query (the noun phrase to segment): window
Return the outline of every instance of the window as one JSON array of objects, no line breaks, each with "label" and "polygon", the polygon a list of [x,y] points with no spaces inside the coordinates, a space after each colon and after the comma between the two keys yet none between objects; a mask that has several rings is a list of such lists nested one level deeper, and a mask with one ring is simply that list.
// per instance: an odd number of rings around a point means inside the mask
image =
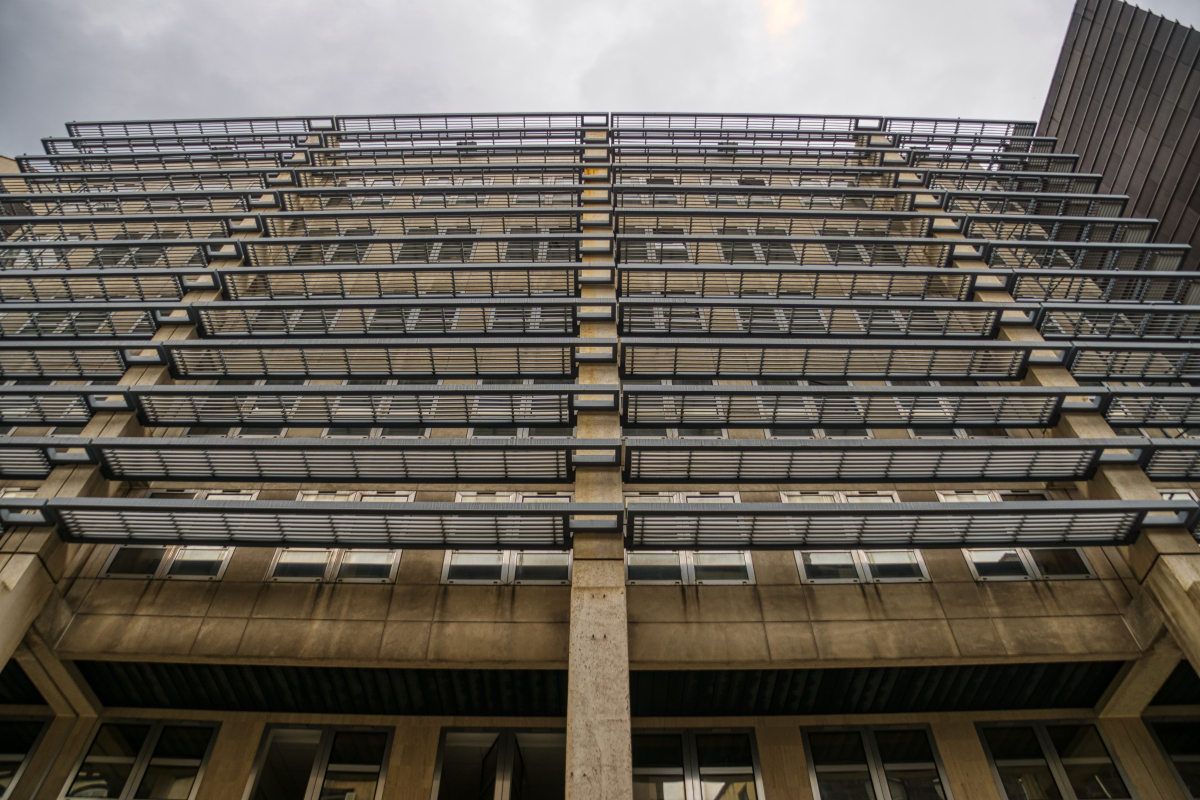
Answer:
[{"label": "window", "polygon": [[1189,800],[1200,798],[1200,719],[1193,719],[1187,720],[1166,720],[1149,722],[1149,726],[1155,738],[1170,764],[1180,784],[1187,792]]},{"label": "window", "polygon": [[805,583],[920,582],[930,580],[920,550],[821,550],[817,551],[796,551],[795,555],[801,579]]},{"label": "window", "polygon": [[1095,725],[1071,723],[1028,723],[1017,725],[979,726],[996,782],[1008,800],[1024,800],[1028,798],[1062,798],[1066,800],[1082,800],[1086,798],[1131,798],[1123,772],[1115,762]]},{"label": "window", "polygon": [[141,496],[148,499],[177,500],[247,501],[256,499],[258,494],[256,490],[200,489],[147,489],[142,492]]},{"label": "window", "polygon": [[971,503],[978,502],[1032,502],[1047,501],[1048,497],[1045,492],[1036,490],[978,490],[974,491],[937,491],[938,501],[945,502]]},{"label": "window", "polygon": [[[752,558],[749,552],[730,551],[726,552],[709,551],[703,552],[673,551],[657,552],[630,552],[626,554],[627,581],[632,584],[662,584],[685,585],[724,584],[751,584],[755,581]],[[661,502],[672,502],[651,496],[645,499]],[[627,497],[627,501],[639,499]]]},{"label": "window", "polygon": [[545,551],[479,551],[453,550],[446,553],[442,573],[442,584],[472,584],[505,585],[538,584],[569,585],[571,577],[571,552]]},{"label": "window", "polygon": [[268,572],[268,581],[388,583],[393,581],[400,559],[400,550],[381,550],[294,548],[277,549]]},{"label": "window", "polygon": [[841,427],[804,428],[768,429],[768,438],[802,438],[825,439],[869,439],[874,437],[871,429],[859,426],[843,426]]},{"label": "window", "polygon": [[28,758],[36,748],[46,728],[46,720],[26,718],[11,718],[0,718],[0,800],[7,800],[25,769]]},{"label": "window", "polygon": [[36,489],[31,488],[13,487],[0,488],[0,499],[33,498],[36,496]]},{"label": "window", "polygon": [[461,491],[456,493],[455,502],[472,503],[546,503],[567,503],[572,501],[572,493],[548,491],[544,492],[523,492],[507,491],[491,492]]},{"label": "window", "polygon": [[193,426],[185,428],[182,435],[186,438],[200,437],[255,438],[285,438],[288,428],[281,426],[255,425],[243,425],[241,426]]},{"label": "window", "polygon": [[523,730],[443,730],[434,778],[432,796],[438,800],[518,800],[562,797],[565,783],[566,737],[562,730]]},{"label": "window", "polygon": [[553,437],[570,438],[574,436],[574,427],[569,425],[531,426],[533,427],[506,425],[499,426],[478,426],[468,429],[468,438],[522,438]]},{"label": "window", "polygon": [[297,500],[303,502],[411,502],[415,492],[402,490],[392,491],[352,491],[348,490],[334,491],[304,490],[297,493]]},{"label": "window", "polygon": [[788,503],[890,503],[899,502],[897,493],[888,491],[818,491],[814,492],[792,491],[783,491],[781,494],[783,502]]},{"label": "window", "polygon": [[221,580],[234,548],[206,546],[119,546],[114,548],[101,571],[104,577],[155,579]]},{"label": "window", "polygon": [[875,727],[846,729],[814,729],[803,731],[814,797],[824,800],[913,800],[917,798],[944,798],[946,782],[942,766],[933,746],[928,728]]},{"label": "window", "polygon": [[635,503],[731,503],[740,502],[740,493],[727,491],[690,491],[686,492],[642,492],[626,493],[624,497],[626,504]]},{"label": "window", "polygon": [[249,796],[251,800],[374,800],[381,796],[386,774],[386,764],[391,742],[390,729],[358,727],[323,727],[273,726],[267,729],[250,778],[253,789]]},{"label": "window", "polygon": [[195,796],[218,726],[212,723],[113,721],[101,725],[63,792],[62,798],[108,798],[160,800],[189,800]]},{"label": "window", "polygon": [[352,427],[343,426],[325,428],[322,434],[323,438],[427,438],[429,434],[429,429],[419,426]]},{"label": "window", "polygon": [[757,800],[762,797],[761,777],[753,734],[747,731],[706,731],[702,730],[662,731],[635,731],[632,735],[633,796],[638,799],[703,800]]},{"label": "window", "polygon": [[1083,552],[1077,548],[992,548],[988,549],[969,549],[963,551],[975,579],[980,581],[999,580],[1071,579],[1083,579],[1095,577]]},{"label": "window", "polygon": [[1184,501],[1190,500],[1194,502],[1197,498],[1195,492],[1189,489],[1169,489],[1165,490],[1160,490],[1160,494],[1163,500]]}]

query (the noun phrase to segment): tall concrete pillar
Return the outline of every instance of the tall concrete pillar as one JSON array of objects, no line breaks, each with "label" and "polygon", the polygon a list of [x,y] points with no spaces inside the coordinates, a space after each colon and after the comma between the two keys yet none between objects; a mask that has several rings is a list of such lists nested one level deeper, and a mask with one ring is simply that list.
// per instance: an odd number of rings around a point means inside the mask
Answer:
[{"label": "tall concrete pillar", "polygon": [[[632,797],[628,635],[623,540],[620,532],[577,534],[574,544],[570,618],[566,775],[567,800],[614,800]],[[585,191],[584,202],[599,207],[611,204],[607,130],[585,131],[585,180],[596,186]],[[584,262],[595,264],[598,275],[614,262],[613,225],[610,213],[585,210],[583,216]],[[623,502],[620,466],[606,467],[581,467],[576,469],[575,500],[581,502]],[[580,411],[577,416],[577,435],[582,438],[619,438],[621,431],[618,412]],[[617,384],[619,380],[617,364],[584,364],[579,369],[579,384]],[[608,269],[614,282],[584,286],[581,295],[610,305],[616,297],[615,270]],[[617,333],[615,320],[607,322],[588,322],[581,324],[581,337],[613,340]]]}]

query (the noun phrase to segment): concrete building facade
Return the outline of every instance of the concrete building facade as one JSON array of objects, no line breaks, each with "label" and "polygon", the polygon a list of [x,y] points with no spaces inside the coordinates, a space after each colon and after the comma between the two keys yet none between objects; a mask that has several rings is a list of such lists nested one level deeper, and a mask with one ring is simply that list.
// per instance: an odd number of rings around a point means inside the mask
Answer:
[{"label": "concrete building facade", "polygon": [[39,154],[4,163],[0,252],[0,514],[0,799],[300,800],[942,798],[1200,797],[1200,548],[1195,537],[1200,483],[1200,275],[1181,271],[1188,246],[1154,242],[1155,227],[1027,122],[845,117],[604,114],[331,117],[72,123]]}]

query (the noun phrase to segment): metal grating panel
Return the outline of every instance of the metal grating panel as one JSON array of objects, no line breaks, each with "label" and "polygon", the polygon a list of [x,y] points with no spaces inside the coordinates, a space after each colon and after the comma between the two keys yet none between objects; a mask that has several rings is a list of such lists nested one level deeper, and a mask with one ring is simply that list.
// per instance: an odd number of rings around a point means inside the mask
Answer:
[{"label": "metal grating panel", "polygon": [[143,422],[150,425],[193,425],[248,424],[314,426],[388,426],[427,425],[449,427],[469,427],[479,425],[573,425],[577,406],[590,400],[598,410],[615,410],[619,387],[612,385],[577,386],[572,384],[506,385],[427,385],[309,386],[135,387],[130,394]]},{"label": "metal grating panel", "polygon": [[816,483],[841,482],[906,482],[921,481],[1090,480],[1105,449],[1136,448],[1147,440],[1012,440],[1008,439],[942,440],[807,440],[793,439],[690,441],[630,438],[626,440],[624,468],[626,481],[666,482],[789,481]]},{"label": "metal grating panel", "polygon": [[933,503],[872,503],[636,504],[627,510],[626,543],[630,550],[695,549],[831,549],[890,547],[1075,546],[1127,544],[1139,530],[1148,512],[1155,512],[1154,525],[1189,525],[1197,507],[1193,501],[1091,501],[1087,502]]},{"label": "metal grating panel", "polygon": [[302,299],[341,298],[431,298],[514,297],[575,297],[578,293],[577,264],[549,264],[534,266],[515,264],[447,264],[423,265],[382,264],[369,267],[353,264],[335,265],[240,267],[219,272],[227,294],[231,299],[277,298]]},{"label": "metal grating panel", "polygon": [[995,339],[1003,314],[1005,324],[1021,324],[1022,314],[1032,315],[1038,307],[1027,305],[975,303],[950,304],[946,303],[856,300],[839,301],[771,300],[746,300],[736,303],[716,303],[684,298],[623,298],[620,304],[620,333],[650,335],[679,334],[690,336],[706,333],[723,336],[855,336],[862,335],[970,338]]},{"label": "metal grating panel", "polygon": [[275,377],[412,376],[460,377],[475,376],[574,376],[576,346],[614,347],[612,340],[558,339],[517,339],[496,337],[483,339],[458,338],[440,339],[291,339],[231,340],[218,343],[204,340],[182,340],[162,342],[175,376],[189,378],[226,377]]},{"label": "metal grating panel", "polygon": [[[580,514],[616,519],[622,510],[619,504],[555,503],[445,503],[250,501],[172,501],[126,498],[56,498],[44,501],[9,499],[0,501],[6,512],[6,524],[56,524],[64,540],[97,543],[186,544],[219,544],[245,546],[363,547],[367,548],[566,549],[571,546],[572,516]],[[584,523],[587,529],[612,529],[616,523]]]},{"label": "metal grating panel", "polygon": [[[884,339],[871,340],[839,339],[817,340],[624,338],[621,350],[621,374],[633,377],[667,377],[678,376],[881,379],[936,379],[1017,380],[1022,379],[1035,344],[1020,342],[985,342],[963,345],[950,340]],[[1052,349],[1044,344],[1040,349]]]},{"label": "metal grating panel", "polygon": [[210,438],[166,439],[96,439],[93,446],[107,477],[128,480],[192,480],[210,478],[225,480],[368,481],[491,481],[564,482],[573,480],[573,450],[611,449],[614,464],[620,440],[530,439],[487,440],[473,439],[404,440],[258,439],[235,440]]},{"label": "metal grating panel", "polygon": [[[623,423],[630,425],[661,426],[778,427],[860,426],[892,428],[903,427],[1046,427],[1055,425],[1066,400],[1078,396],[1068,389],[1021,387],[920,387],[724,386],[701,387],[628,385],[623,388]],[[1078,389],[1079,393],[1093,394],[1093,389]]]}]

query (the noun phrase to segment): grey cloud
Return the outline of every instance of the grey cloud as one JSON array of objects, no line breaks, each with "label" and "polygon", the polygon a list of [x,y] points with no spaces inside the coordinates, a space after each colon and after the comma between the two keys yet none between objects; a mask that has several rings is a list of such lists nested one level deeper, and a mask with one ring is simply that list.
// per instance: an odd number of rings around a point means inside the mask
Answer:
[{"label": "grey cloud", "polygon": [[[62,135],[67,120],[349,113],[409,113],[463,111],[654,110],[798,113],[842,113],[1035,119],[1040,110],[1071,11],[1072,0],[799,0],[803,21],[776,37],[768,34],[764,6],[756,0],[445,0],[425,2],[406,0],[102,0],[0,0],[0,153],[39,152],[41,135]],[[1159,0],[1161,14],[1181,17],[1195,0]]]}]

